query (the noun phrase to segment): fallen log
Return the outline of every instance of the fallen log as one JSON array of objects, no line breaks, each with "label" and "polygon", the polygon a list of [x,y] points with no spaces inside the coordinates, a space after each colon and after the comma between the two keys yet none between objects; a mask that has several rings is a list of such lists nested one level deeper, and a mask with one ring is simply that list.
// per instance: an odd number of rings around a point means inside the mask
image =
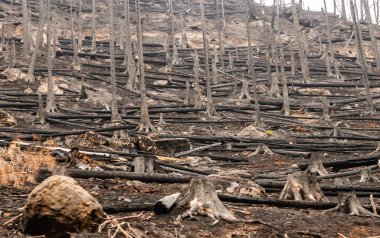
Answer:
[{"label": "fallen log", "polygon": [[86,179],[90,178],[109,179],[117,179],[115,178],[123,179],[136,180],[145,182],[166,183],[188,183],[192,177],[188,176],[184,176],[165,174],[161,174],[153,173],[149,174],[141,173],[126,172],[116,171],[95,171],[76,169],[69,169],[66,171],[68,176],[75,178],[82,178]]}]

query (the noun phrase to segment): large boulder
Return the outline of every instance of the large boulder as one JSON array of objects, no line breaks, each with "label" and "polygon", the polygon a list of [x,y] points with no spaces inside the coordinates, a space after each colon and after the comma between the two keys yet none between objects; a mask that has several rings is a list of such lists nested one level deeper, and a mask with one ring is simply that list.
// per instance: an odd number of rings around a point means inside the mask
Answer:
[{"label": "large boulder", "polygon": [[55,175],[50,177],[33,189],[26,202],[25,209],[22,217],[21,228],[26,234],[35,235],[44,235],[47,237],[69,237],[69,233],[93,232],[106,216],[101,206],[94,197],[93,197],[85,190],[73,179],[69,177]]}]

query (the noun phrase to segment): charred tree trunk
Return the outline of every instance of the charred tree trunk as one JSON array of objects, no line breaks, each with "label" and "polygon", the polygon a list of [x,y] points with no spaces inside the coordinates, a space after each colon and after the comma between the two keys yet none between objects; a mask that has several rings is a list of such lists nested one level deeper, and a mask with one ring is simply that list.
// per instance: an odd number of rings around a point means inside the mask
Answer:
[{"label": "charred tree trunk", "polygon": [[345,20],[347,20],[346,8],[345,4],[345,0],[341,0],[342,15],[342,18]]},{"label": "charred tree trunk", "polygon": [[341,212],[347,214],[359,216],[370,216],[379,217],[379,216],[369,211],[362,206],[355,193],[353,193],[346,196],[347,195],[340,194],[338,197],[338,203],[337,207],[326,211],[334,211]]}]

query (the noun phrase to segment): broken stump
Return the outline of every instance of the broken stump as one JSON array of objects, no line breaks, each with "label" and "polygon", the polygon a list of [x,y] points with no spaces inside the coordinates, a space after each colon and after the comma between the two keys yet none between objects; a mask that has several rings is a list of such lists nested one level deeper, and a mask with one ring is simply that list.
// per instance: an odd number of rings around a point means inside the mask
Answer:
[{"label": "broken stump", "polygon": [[21,228],[26,234],[33,235],[44,235],[47,237],[69,237],[69,233],[92,232],[96,230],[98,224],[106,217],[101,206],[94,197],[93,197],[85,190],[73,179],[69,177],[56,175],[50,177],[33,189],[26,202],[24,212],[22,216]]}]

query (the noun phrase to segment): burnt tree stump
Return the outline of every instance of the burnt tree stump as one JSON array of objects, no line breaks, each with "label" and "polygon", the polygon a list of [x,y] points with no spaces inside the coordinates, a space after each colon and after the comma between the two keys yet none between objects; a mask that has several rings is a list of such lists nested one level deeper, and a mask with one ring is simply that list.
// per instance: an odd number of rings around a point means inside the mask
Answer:
[{"label": "burnt tree stump", "polygon": [[297,172],[292,174],[288,175],[287,181],[280,195],[279,199],[300,201],[304,200],[315,201],[320,201],[327,202],[328,200],[323,193],[317,181],[316,175],[308,172]]}]

